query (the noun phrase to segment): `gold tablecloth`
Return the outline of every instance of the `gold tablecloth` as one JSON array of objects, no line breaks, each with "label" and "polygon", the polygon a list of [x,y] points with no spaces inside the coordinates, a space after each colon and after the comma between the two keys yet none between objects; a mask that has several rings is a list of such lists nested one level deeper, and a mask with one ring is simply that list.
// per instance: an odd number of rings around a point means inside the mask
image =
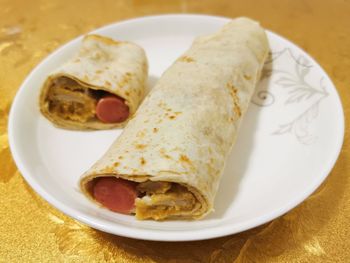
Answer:
[{"label": "gold tablecloth", "polygon": [[66,216],[48,204],[29,187],[21,176],[12,160],[8,144],[7,129],[8,115],[11,103],[19,86],[29,72],[47,55],[62,44],[77,36],[106,24],[129,18],[164,13],[203,13],[233,17],[245,15],[261,21],[264,26],[286,37],[301,46],[321,64],[333,80],[341,96],[345,112],[346,120],[349,120],[350,92],[350,0],[279,0],[261,1],[247,0],[243,1],[221,0],[214,1],[184,0],[163,1],[149,0],[100,0],[96,1],[78,0],[53,1],[41,0],[0,0],[0,262],[187,262],[350,262],[350,174],[348,124],[342,152],[334,168],[324,184],[309,198],[299,206],[280,218],[257,228],[235,235],[204,241],[178,243],[141,241],[107,234],[90,228]]}]

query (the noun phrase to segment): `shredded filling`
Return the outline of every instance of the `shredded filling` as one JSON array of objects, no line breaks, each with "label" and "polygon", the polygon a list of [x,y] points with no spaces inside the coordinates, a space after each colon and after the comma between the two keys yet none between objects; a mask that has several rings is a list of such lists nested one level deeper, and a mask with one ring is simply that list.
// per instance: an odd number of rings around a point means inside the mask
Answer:
[{"label": "shredded filling", "polygon": [[65,77],[61,77],[54,80],[49,90],[47,98],[48,100],[48,106],[49,112],[58,116],[63,119],[75,121],[83,123],[96,118],[96,107],[97,101],[107,93],[109,92],[98,90],[94,90],[87,88],[83,87],[73,80]]},{"label": "shredded filling", "polygon": [[135,204],[136,208],[135,210],[137,219],[145,219],[152,218],[156,220],[160,220],[164,219],[168,217],[173,217],[181,214],[184,212],[188,212],[192,211],[196,203],[196,199],[192,193],[185,187],[175,183],[163,182],[157,182],[148,181],[141,183],[136,187],[144,196],[137,198]]}]

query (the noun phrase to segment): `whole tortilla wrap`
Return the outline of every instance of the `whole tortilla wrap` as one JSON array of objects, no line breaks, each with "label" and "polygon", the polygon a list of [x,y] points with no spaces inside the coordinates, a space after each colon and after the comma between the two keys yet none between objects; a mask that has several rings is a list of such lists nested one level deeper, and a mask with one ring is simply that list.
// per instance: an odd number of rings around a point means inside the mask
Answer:
[{"label": "whole tortilla wrap", "polygon": [[98,161],[81,177],[80,184],[83,193],[92,200],[94,183],[97,177],[113,176],[136,182],[171,182],[171,188],[160,194],[152,194],[136,199],[136,218],[141,219],[198,219],[213,211],[213,204],[227,157],[235,141],[238,130],[260,76],[261,71],[268,53],[268,41],[265,33],[258,23],[247,18],[237,18],[228,23],[218,32],[211,35],[199,37],[195,40],[189,50],[182,55],[162,76],[157,84],[141,105],[134,117],[102,158]]},{"label": "whole tortilla wrap", "polygon": [[[107,37],[96,35],[88,35],[83,38],[81,46],[78,53],[59,68],[50,74],[44,83],[40,94],[39,103],[40,109],[43,115],[57,126],[62,128],[83,130],[90,129],[108,129],[118,127],[123,127],[127,121],[135,112],[144,95],[145,86],[148,70],[147,58],[143,49],[137,45],[129,42],[125,42],[115,41]],[[100,121],[95,115],[96,99],[91,96],[92,91],[105,91],[106,94],[115,95],[124,100],[124,102],[129,108],[129,118],[125,121],[118,123],[105,123]],[[85,116],[77,114],[63,113],[57,110],[53,110],[50,95],[57,83],[62,86],[69,82],[73,89],[73,95],[78,95],[73,98],[86,108],[85,112]],[[69,97],[71,93],[67,95],[66,90],[64,90],[60,97]],[[65,81],[62,85],[60,82]]]}]

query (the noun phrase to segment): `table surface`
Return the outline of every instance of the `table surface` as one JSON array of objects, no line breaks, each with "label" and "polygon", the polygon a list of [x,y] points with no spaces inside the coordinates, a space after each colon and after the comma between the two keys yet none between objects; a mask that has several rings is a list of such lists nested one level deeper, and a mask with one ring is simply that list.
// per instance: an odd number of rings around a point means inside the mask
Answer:
[{"label": "table surface", "polygon": [[92,229],[66,216],[51,206],[34,192],[26,183],[18,171],[11,157],[8,143],[7,128],[9,108],[16,92],[26,75],[47,55],[62,44],[78,36],[106,24],[130,18],[150,15],[170,13],[195,13],[219,15],[228,17],[249,16],[261,22],[263,26],[286,37],[303,48],[317,60],[333,80],[341,97],[345,112],[346,124],[349,119],[350,94],[349,90],[350,74],[350,1],[346,0],[277,0],[261,1],[247,0],[243,1],[221,0],[214,1],[178,0],[169,1],[151,0],[104,0],[94,1],[0,0],[0,245],[0,262],[187,262],[350,262],[350,173],[348,128],[347,124],[343,149],[335,166],[328,178],[316,192],[300,205],[285,215],[263,226],[235,235],[204,241],[172,243],[135,240],[108,234]]}]

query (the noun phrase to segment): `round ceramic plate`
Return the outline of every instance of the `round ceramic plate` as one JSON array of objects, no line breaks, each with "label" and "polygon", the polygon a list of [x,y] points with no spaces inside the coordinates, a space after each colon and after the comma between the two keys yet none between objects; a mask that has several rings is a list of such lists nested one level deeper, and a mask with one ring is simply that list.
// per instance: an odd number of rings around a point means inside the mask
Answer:
[{"label": "round ceramic plate", "polygon": [[[308,197],[324,180],[335,163],[342,145],[344,129],[343,111],[336,89],[327,75],[315,60],[291,42],[271,32],[267,32],[271,49],[271,55],[266,62],[261,79],[244,120],[235,146],[228,159],[215,201],[215,212],[200,221],[138,221],[132,216],[118,214],[98,207],[85,198],[78,188],[79,177],[85,171],[105,152],[109,146],[120,134],[121,130],[83,132],[60,129],[55,127],[40,114],[38,106],[38,95],[43,82],[49,73],[67,60],[77,51],[82,39],[78,38],[58,49],[33,70],[17,93],[10,113],[9,130],[10,145],[14,158],[21,173],[34,190],[54,206],[66,214],[97,229],[119,235],[141,239],[171,241],[207,239],[236,233],[265,223],[287,212]],[[189,47],[196,36],[215,32],[229,20],[225,18],[199,15],[165,15],[130,20],[106,26],[93,32],[122,40],[134,41],[146,50],[150,66],[149,85],[153,86],[164,70]]]}]

